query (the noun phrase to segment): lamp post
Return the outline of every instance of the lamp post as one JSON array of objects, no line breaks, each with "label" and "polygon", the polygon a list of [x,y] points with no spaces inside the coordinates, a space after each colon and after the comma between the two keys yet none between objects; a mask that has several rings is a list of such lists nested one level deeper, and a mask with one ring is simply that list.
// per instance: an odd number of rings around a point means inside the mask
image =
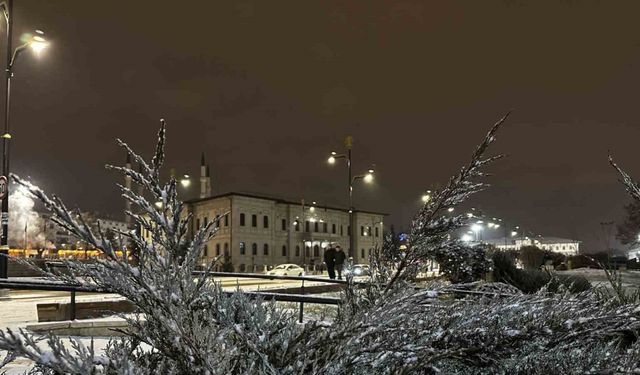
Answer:
[{"label": "lamp post", "polygon": [[339,154],[332,151],[327,161],[331,165],[335,164],[337,159],[345,159],[347,164],[348,172],[348,203],[349,225],[349,229],[348,233],[349,237],[349,245],[348,254],[350,258],[354,257],[355,251],[355,237],[354,233],[355,231],[353,199],[353,185],[356,180],[361,179],[367,183],[371,183],[373,180],[374,169],[369,169],[367,173],[360,175],[353,176],[352,171],[352,152],[353,138],[349,136],[345,138],[345,146],[347,150],[347,154]]},{"label": "lamp post", "polygon": [[[43,32],[37,29],[35,35],[29,36],[26,42],[12,50],[13,6],[13,0],[6,0],[0,4],[0,8],[4,16],[6,23],[6,62],[5,75],[6,91],[4,129],[2,136],[2,153],[3,157],[2,166],[2,176],[9,177],[10,169],[10,155],[9,151],[10,141],[12,137],[10,133],[10,109],[11,87],[11,79],[13,75],[13,68],[17,58],[21,52],[30,47],[36,53],[41,52],[47,45]],[[0,237],[0,253],[6,256],[0,256],[0,278],[7,278],[8,274],[8,261],[6,257],[9,249],[8,242],[8,229],[9,221],[8,202],[9,198],[7,185],[6,196],[2,199],[0,222],[1,220],[2,233]]]}]

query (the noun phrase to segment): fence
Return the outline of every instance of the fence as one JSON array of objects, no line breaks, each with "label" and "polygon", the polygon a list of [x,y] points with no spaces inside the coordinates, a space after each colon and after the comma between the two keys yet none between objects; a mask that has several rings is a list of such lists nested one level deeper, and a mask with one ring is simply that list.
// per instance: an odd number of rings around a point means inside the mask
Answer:
[{"label": "fence", "polygon": [[[280,302],[290,302],[299,303],[299,321],[302,322],[304,315],[304,304],[341,305],[341,299],[333,297],[309,296],[304,294],[304,281],[346,285],[349,281],[341,280],[334,280],[315,277],[282,276],[257,274],[218,272],[194,271],[193,275],[204,275],[207,277],[220,277],[243,278],[278,280],[297,280],[301,281],[301,294],[274,293],[264,292],[242,292],[246,295],[253,298],[260,298],[264,300],[272,300]],[[70,320],[76,320],[76,293],[80,292],[113,294],[113,292],[96,288],[90,288],[77,285],[53,282],[43,282],[18,280],[0,279],[0,289],[19,290],[29,290],[62,291],[70,293]],[[50,266],[62,268],[66,267],[61,263],[51,263],[49,265]],[[231,294],[235,292],[222,292],[226,294]]]}]

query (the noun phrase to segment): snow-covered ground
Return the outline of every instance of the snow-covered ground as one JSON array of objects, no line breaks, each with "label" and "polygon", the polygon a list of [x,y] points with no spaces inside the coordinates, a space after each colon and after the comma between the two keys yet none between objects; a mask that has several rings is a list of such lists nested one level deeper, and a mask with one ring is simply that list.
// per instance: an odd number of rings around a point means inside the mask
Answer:
[{"label": "snow-covered ground", "polygon": [[[607,286],[609,282],[603,269],[580,268],[578,269],[563,271],[555,271],[559,274],[564,275],[578,275],[583,276],[594,285],[600,285]],[[624,271],[618,271],[622,278],[622,282],[625,287],[634,288],[640,287],[640,271],[632,270],[626,270]]]}]

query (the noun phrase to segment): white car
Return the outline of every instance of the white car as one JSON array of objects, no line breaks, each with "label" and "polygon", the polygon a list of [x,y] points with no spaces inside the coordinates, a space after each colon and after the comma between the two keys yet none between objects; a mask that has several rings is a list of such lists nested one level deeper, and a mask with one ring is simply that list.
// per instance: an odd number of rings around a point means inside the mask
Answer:
[{"label": "white car", "polygon": [[304,269],[296,264],[282,264],[277,266],[272,270],[267,272],[267,275],[274,276],[304,276]]},{"label": "white car", "polygon": [[356,264],[352,266],[350,267],[352,268],[347,268],[344,272],[348,274],[350,273],[354,275],[352,276],[369,276],[370,272],[369,265],[365,264]]}]

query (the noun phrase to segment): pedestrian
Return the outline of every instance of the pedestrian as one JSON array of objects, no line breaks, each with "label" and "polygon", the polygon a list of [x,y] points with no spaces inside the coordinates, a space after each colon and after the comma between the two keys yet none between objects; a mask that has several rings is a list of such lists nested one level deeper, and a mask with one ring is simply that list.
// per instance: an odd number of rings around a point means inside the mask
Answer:
[{"label": "pedestrian", "polygon": [[332,245],[324,251],[324,261],[326,265],[328,274],[330,279],[335,279],[335,264],[336,250]]},{"label": "pedestrian", "polygon": [[339,245],[336,246],[335,264],[335,268],[337,272],[338,280],[342,280],[342,273],[344,262],[346,258],[346,254],[345,253]]}]

